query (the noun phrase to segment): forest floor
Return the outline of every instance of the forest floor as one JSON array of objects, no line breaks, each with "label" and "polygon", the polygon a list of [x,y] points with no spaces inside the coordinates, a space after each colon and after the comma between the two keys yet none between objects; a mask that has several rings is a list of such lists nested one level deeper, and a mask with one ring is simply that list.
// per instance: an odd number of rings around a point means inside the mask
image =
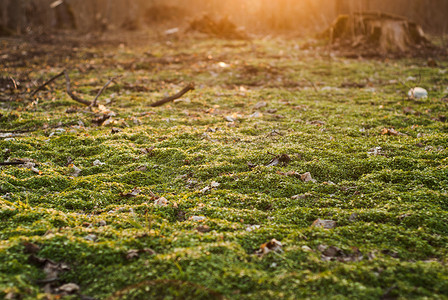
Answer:
[{"label": "forest floor", "polygon": [[[0,39],[0,162],[18,162],[0,167],[0,299],[36,299],[65,297],[72,299],[364,299],[448,299],[448,123],[448,58],[436,58],[437,66],[428,67],[426,58],[380,59],[349,59],[336,56],[325,48],[302,39],[264,38],[246,42],[195,37],[143,39],[138,43],[66,43],[53,40]],[[110,78],[121,75],[99,97],[99,107],[89,108],[69,98],[63,75],[31,98],[32,90],[66,68],[73,92],[90,102]],[[174,94],[193,81],[197,88],[176,101],[152,108],[149,104]],[[421,86],[429,91],[429,99],[411,100],[406,96],[410,87]]]}]

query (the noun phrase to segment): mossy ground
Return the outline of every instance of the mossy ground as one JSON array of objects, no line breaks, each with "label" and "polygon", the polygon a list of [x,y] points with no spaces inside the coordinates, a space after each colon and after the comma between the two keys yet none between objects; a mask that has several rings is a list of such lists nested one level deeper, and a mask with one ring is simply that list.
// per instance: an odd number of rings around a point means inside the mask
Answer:
[{"label": "mossy ground", "polygon": [[[440,59],[438,68],[427,68],[425,59],[379,60],[355,60],[334,57],[324,49],[304,49],[304,40],[263,39],[246,42],[196,38],[183,40],[148,40],[146,45],[80,47],[61,52],[61,46],[4,40],[0,43],[5,65],[1,75],[28,82],[38,79],[42,82],[66,68],[70,69],[73,88],[91,100],[110,76],[124,75],[101,96],[100,102],[116,113],[109,126],[95,126],[92,113],[69,98],[62,79],[37,95],[38,101],[30,102],[23,96],[13,102],[1,101],[0,124],[2,132],[24,131],[11,138],[0,138],[0,160],[29,159],[38,164],[40,175],[26,168],[8,166],[0,168],[0,297],[11,295],[26,299],[44,298],[44,291],[37,281],[46,278],[43,270],[29,262],[24,241],[41,246],[37,256],[68,264],[71,270],[60,274],[59,284],[73,282],[81,287],[80,294],[102,299],[126,299],[173,298],[206,299],[222,296],[229,299],[382,299],[446,299],[448,294],[448,126],[446,122],[448,75],[448,59]],[[355,262],[323,261],[318,245],[336,246],[348,254],[359,249],[364,259]],[[429,89],[430,99],[415,102],[406,98],[407,88],[399,83],[410,76],[422,78],[418,85]],[[182,88],[184,83],[196,82],[197,89],[183,97],[188,100],[153,108],[149,104]],[[274,238],[283,244],[283,253],[269,253],[261,258],[254,254],[260,245]],[[272,157],[268,152],[276,155],[287,154],[293,159],[289,164],[266,167]],[[335,220],[337,225],[333,230],[310,227],[317,218]],[[310,172],[316,182],[302,182],[297,177],[283,175],[289,171]],[[150,248],[157,254],[143,253],[132,259],[126,259],[127,251]],[[155,206],[150,191],[169,200],[166,207]],[[404,135],[381,134],[384,128],[393,128]],[[142,191],[134,197],[123,196],[136,188]],[[75,178],[70,162],[82,170]],[[197,231],[199,225],[209,225],[210,232]],[[374,147],[382,147],[378,155],[368,154]],[[193,221],[191,216],[205,216],[205,221]],[[93,234],[98,238],[94,242],[84,237]],[[121,132],[111,133],[111,127],[121,127]],[[363,88],[351,87],[351,83],[363,83]],[[220,185],[204,191],[214,181]],[[74,106],[81,108],[72,113],[66,111]],[[250,232],[247,225],[261,225]],[[94,165],[96,159],[105,164]]]}]

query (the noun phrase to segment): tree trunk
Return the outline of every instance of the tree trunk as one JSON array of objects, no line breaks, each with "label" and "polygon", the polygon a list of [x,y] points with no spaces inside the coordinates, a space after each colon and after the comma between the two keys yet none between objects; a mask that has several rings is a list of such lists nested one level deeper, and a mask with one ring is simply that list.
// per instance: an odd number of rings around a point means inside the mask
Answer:
[{"label": "tree trunk", "polygon": [[7,8],[7,21],[6,27],[10,29],[19,35],[22,31],[24,14],[23,11],[23,0],[14,0],[12,1],[8,1]]},{"label": "tree trunk", "polygon": [[405,18],[389,14],[372,12],[360,12],[349,15],[340,15],[328,32],[330,39],[333,44],[344,45],[348,48],[359,49],[367,49],[370,51],[375,51],[380,54],[403,52],[407,52],[422,46],[429,46],[431,45],[425,36],[421,27]]}]

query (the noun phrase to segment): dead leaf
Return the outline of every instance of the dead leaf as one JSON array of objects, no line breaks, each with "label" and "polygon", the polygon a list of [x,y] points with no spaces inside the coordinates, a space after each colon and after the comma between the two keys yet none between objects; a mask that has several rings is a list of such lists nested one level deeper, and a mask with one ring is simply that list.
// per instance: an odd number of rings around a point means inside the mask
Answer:
[{"label": "dead leaf", "polygon": [[149,248],[145,248],[143,249],[132,249],[128,251],[126,255],[126,259],[130,260],[136,258],[138,258],[141,253],[147,253],[151,255],[155,255],[156,253],[155,251]]},{"label": "dead leaf", "polygon": [[267,106],[267,102],[263,101],[261,101],[259,102],[254,105],[254,109],[258,109],[257,110],[259,109]]},{"label": "dead leaf", "polygon": [[351,247],[353,252],[349,253],[346,252],[335,246],[319,245],[317,249],[320,253],[321,251],[321,256],[322,260],[327,261],[331,261],[336,260],[342,262],[357,262],[362,260],[363,256],[359,249],[355,247]]},{"label": "dead leaf", "polygon": [[264,256],[266,254],[270,252],[275,252],[279,253],[283,252],[282,247],[282,243],[276,240],[277,239],[273,239],[268,242],[261,245],[259,250],[257,250],[256,254],[260,256]]},{"label": "dead leaf", "polygon": [[85,240],[94,242],[98,239],[97,235],[93,234],[90,234],[84,237]]},{"label": "dead leaf", "polygon": [[286,154],[283,154],[276,156],[265,166],[269,167],[276,166],[280,164],[280,163],[285,166],[286,165],[291,161],[291,158]]},{"label": "dead leaf", "polygon": [[394,258],[399,258],[399,256],[398,252],[388,249],[385,249],[381,251],[382,254],[390,256]]},{"label": "dead leaf", "polygon": [[390,128],[383,128],[381,132],[382,135],[388,135],[395,136],[402,135],[400,136],[406,135],[402,133],[395,130],[396,129]]},{"label": "dead leaf", "polygon": [[216,188],[220,186],[220,183],[213,181],[212,181],[210,185],[211,188]]},{"label": "dead leaf", "polygon": [[403,109],[403,113],[406,114],[415,114],[415,110],[414,110],[410,107],[404,107]]},{"label": "dead leaf", "polygon": [[197,231],[203,233],[205,233],[211,231],[210,227],[209,226],[204,224],[205,225],[201,225],[196,228]]},{"label": "dead leaf", "polygon": [[381,152],[382,148],[380,147],[376,147],[372,148],[367,152],[369,156],[370,155],[377,156],[382,154]]},{"label": "dead leaf", "polygon": [[151,155],[153,154],[153,150],[156,148],[153,146],[152,146],[148,148],[141,149],[141,152],[144,154]]},{"label": "dead leaf", "polygon": [[326,122],[318,120],[315,120],[307,122],[308,125],[322,126],[326,124]]},{"label": "dead leaf", "polygon": [[154,202],[154,204],[155,206],[164,207],[168,206],[168,201],[165,197],[161,197],[157,199]]},{"label": "dead leaf", "polygon": [[135,188],[130,192],[126,193],[122,193],[121,196],[130,198],[131,197],[135,197],[141,193],[141,190],[137,188]]},{"label": "dead leaf", "polygon": [[300,179],[305,182],[309,182],[310,181],[314,182],[317,181],[313,179],[310,173],[311,172],[307,172],[303,174],[301,174]]},{"label": "dead leaf", "polygon": [[306,193],[304,194],[300,194],[292,196],[291,199],[295,200],[300,199],[305,199],[310,197],[313,195],[310,193]]},{"label": "dead leaf", "polygon": [[260,228],[262,226],[258,225],[247,225],[246,230],[246,231],[251,232],[255,230]]},{"label": "dead leaf", "polygon": [[118,133],[122,131],[122,129],[115,127],[114,126],[111,130],[111,133],[114,134]]},{"label": "dead leaf", "polygon": [[66,295],[73,294],[77,293],[80,289],[80,287],[76,284],[72,283],[68,283],[66,284],[65,284],[56,289],[57,292]]},{"label": "dead leaf", "polygon": [[319,218],[313,222],[311,226],[314,227],[327,229],[331,229],[335,228],[337,224],[335,221],[331,220],[324,220]]},{"label": "dead leaf", "polygon": [[140,166],[138,167],[134,170],[143,172],[146,171],[148,169],[147,166]]},{"label": "dead leaf", "polygon": [[201,222],[207,219],[205,218],[207,217],[201,216],[193,216],[188,219],[190,220],[200,222]]},{"label": "dead leaf", "polygon": [[224,116],[224,118],[227,122],[232,123],[236,121],[236,119],[231,116]]},{"label": "dead leaf", "polygon": [[40,251],[40,247],[36,244],[29,242],[23,242],[24,248],[25,246],[24,253],[31,254],[35,254],[39,252]]},{"label": "dead leaf", "polygon": [[305,245],[301,247],[302,251],[307,252],[314,252],[311,248]]},{"label": "dead leaf", "polygon": [[139,256],[139,250],[130,250],[127,252],[126,259],[130,260],[136,258],[140,257]]}]

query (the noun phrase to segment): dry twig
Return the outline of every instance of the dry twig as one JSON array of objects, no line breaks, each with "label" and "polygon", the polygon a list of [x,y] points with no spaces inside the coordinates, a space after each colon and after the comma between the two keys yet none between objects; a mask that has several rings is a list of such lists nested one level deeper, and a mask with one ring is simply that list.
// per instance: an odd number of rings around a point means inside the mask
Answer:
[{"label": "dry twig", "polygon": [[4,166],[19,165],[23,165],[27,163],[27,161],[23,161],[19,160],[20,161],[3,162],[0,162],[0,166]]},{"label": "dry twig", "polygon": [[46,82],[37,88],[31,95],[32,98],[37,92],[38,92],[42,90],[49,84],[58,78],[62,76],[63,76],[66,71],[65,70],[60,73],[56,75]]},{"label": "dry twig", "polygon": [[92,107],[96,107],[97,105],[97,101],[100,96],[108,86],[109,84],[113,82],[118,78],[122,77],[122,75],[120,75],[118,76],[112,77],[101,89],[98,93],[95,98],[91,104]]},{"label": "dry twig", "polygon": [[181,97],[185,94],[191,90],[194,90],[195,88],[193,83],[191,83],[186,86],[186,87],[176,94],[172,96],[170,96],[158,101],[151,104],[150,105],[151,107],[155,107],[160,106],[171,101],[173,101]]},{"label": "dry twig", "polygon": [[65,76],[66,82],[66,86],[67,94],[74,100],[85,105],[90,106],[91,106],[91,102],[83,99],[73,94],[72,90],[71,92],[71,87],[69,75],[66,69],[63,73]]}]

